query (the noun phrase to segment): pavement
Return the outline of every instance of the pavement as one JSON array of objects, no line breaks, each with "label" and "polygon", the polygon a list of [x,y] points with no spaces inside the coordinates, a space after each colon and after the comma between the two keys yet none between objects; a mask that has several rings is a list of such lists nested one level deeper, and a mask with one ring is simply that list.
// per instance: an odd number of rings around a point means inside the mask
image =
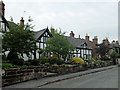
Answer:
[{"label": "pavement", "polygon": [[75,78],[71,78],[69,79],[63,80],[56,82],[55,82],[38,87],[41,88],[112,88],[114,90],[114,88],[118,88],[118,68],[111,68],[113,69],[106,70],[99,72],[85,75],[76,77]]},{"label": "pavement", "polygon": [[51,77],[42,78],[40,79],[27,81],[25,82],[19,83],[12,85],[4,87],[5,88],[39,88],[46,85],[53,83],[62,81],[74,78],[77,77],[75,78],[82,76],[90,74],[92,75],[92,73],[95,73],[100,72],[106,70],[107,70],[118,67],[118,65],[112,65],[114,66],[102,67],[103,68],[90,69],[88,70],[75,73],[74,73],[63,75]]}]

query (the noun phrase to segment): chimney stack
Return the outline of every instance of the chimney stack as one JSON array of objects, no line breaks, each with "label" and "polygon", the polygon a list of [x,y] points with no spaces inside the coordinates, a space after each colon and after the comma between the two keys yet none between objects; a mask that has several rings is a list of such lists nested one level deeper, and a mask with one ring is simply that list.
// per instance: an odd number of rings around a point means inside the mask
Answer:
[{"label": "chimney stack", "polygon": [[104,45],[106,41],[104,38],[103,41]]},{"label": "chimney stack", "polygon": [[97,44],[98,43],[98,39],[97,36],[94,36],[93,42]]},{"label": "chimney stack", "polygon": [[103,38],[103,43],[104,45],[108,45],[109,43],[108,38],[104,39]]},{"label": "chimney stack", "polygon": [[20,24],[23,29],[24,29],[24,22],[23,17],[21,17]]},{"label": "chimney stack", "polygon": [[70,36],[70,37],[74,37],[74,35],[73,31],[71,31]]},{"label": "chimney stack", "polygon": [[85,40],[88,41],[89,41],[89,37],[87,33],[86,32]]},{"label": "chimney stack", "polygon": [[119,44],[119,42],[117,40],[116,43],[117,47]]},{"label": "chimney stack", "polygon": [[0,12],[4,17],[5,15],[5,5],[2,0],[1,2],[0,0]]},{"label": "chimney stack", "polygon": [[113,39],[112,44],[115,44],[115,40],[114,41]]},{"label": "chimney stack", "polygon": [[79,39],[81,39],[79,34],[78,40]]}]

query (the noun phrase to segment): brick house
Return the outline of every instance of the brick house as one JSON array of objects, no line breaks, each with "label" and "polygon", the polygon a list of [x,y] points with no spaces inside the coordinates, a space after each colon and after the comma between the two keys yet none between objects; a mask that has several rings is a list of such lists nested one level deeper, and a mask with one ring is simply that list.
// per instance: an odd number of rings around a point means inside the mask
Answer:
[{"label": "brick house", "polygon": [[101,58],[99,52],[98,54],[98,50],[102,45],[107,48],[105,49],[109,51],[107,52],[106,50],[107,53],[105,54],[109,56],[111,51],[112,50],[117,49],[117,51],[120,55],[120,46],[118,41],[114,41],[114,39],[111,44],[108,39],[108,38],[102,40],[102,43],[98,43],[98,37],[96,36],[95,35],[91,42],[89,39],[90,38],[86,33],[85,39],[88,44],[92,47],[92,58]]},{"label": "brick house", "polygon": [[98,39],[96,35],[93,40],[94,41],[90,41],[90,35],[89,37],[86,33],[85,40],[92,48],[92,58],[97,58],[95,57],[100,56],[95,52],[97,52],[98,46]]}]

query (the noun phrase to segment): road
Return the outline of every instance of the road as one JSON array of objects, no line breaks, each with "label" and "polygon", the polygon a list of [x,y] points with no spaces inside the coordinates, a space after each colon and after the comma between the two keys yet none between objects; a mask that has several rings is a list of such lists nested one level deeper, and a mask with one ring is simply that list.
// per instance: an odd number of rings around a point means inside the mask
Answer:
[{"label": "road", "polygon": [[70,79],[57,82],[46,85],[39,87],[40,88],[118,88],[118,68],[114,68],[112,69],[111,69],[99,72],[86,75]]}]

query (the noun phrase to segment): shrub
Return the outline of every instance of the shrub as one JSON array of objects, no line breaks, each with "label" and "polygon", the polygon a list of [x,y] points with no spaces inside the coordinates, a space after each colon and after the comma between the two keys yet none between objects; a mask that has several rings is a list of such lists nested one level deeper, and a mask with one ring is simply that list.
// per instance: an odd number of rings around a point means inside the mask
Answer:
[{"label": "shrub", "polygon": [[50,64],[54,64],[57,63],[58,59],[58,57],[52,57],[49,61]]},{"label": "shrub", "polygon": [[53,56],[48,56],[48,62],[52,57]]},{"label": "shrub", "polygon": [[117,53],[114,49],[112,52],[111,50],[110,57],[112,58],[116,58],[117,57]]},{"label": "shrub", "polygon": [[94,59],[97,60],[100,58],[97,56],[95,56]]},{"label": "shrub", "polygon": [[10,63],[0,63],[0,68],[2,65],[2,68],[8,67],[12,67],[12,64]]},{"label": "shrub", "polygon": [[48,62],[48,58],[44,56],[43,55],[40,59],[40,63],[42,64],[46,64],[44,63]]},{"label": "shrub", "polygon": [[89,62],[88,64],[88,60],[85,60],[85,66],[88,66]]},{"label": "shrub", "polygon": [[20,66],[24,65],[24,60],[22,59],[15,59],[10,62],[15,65],[20,65]]},{"label": "shrub", "polygon": [[36,59],[34,60],[29,60],[27,61],[31,64],[30,65],[38,66],[40,62],[40,61]]},{"label": "shrub", "polygon": [[3,52],[2,54],[2,60],[6,60],[7,58],[7,57]]},{"label": "shrub", "polygon": [[100,65],[102,62],[102,60],[97,60],[96,63]]},{"label": "shrub", "polygon": [[111,59],[107,56],[102,56],[104,57],[100,59],[104,60],[109,60]]},{"label": "shrub", "polygon": [[85,64],[84,60],[82,58],[76,57],[74,57],[70,60],[72,64]]},{"label": "shrub", "polygon": [[65,62],[61,59],[60,58],[57,62],[58,65],[60,65],[64,63]]},{"label": "shrub", "polygon": [[92,62],[96,61],[92,58],[87,60],[89,61],[87,62]]},{"label": "shrub", "polygon": [[30,62],[26,61],[24,61],[24,65],[25,65],[29,66],[30,64]]},{"label": "shrub", "polygon": [[48,58],[44,56],[40,57],[41,60],[48,60]]},{"label": "shrub", "polygon": [[93,63],[91,62],[95,62],[95,59],[91,58],[92,59],[88,59],[88,63],[91,64]]},{"label": "shrub", "polygon": [[120,54],[117,54],[117,58],[120,58]]},{"label": "shrub", "polygon": [[108,61],[111,63],[113,63],[113,61]]},{"label": "shrub", "polygon": [[13,65],[13,66],[10,67],[13,68],[24,68],[29,67],[25,65],[21,66],[17,65]]},{"label": "shrub", "polygon": [[41,65],[42,64],[45,64],[47,62],[44,60],[40,60]]},{"label": "shrub", "polygon": [[17,53],[16,52],[12,52],[10,51],[7,57],[7,60],[10,60],[11,62],[15,60],[18,60],[19,59]]},{"label": "shrub", "polygon": [[[2,66],[2,69],[15,68],[25,68],[29,66],[26,65],[21,65],[23,66],[18,65],[14,65],[10,63],[0,63],[0,66]],[[30,67],[32,67],[31,65]]]},{"label": "shrub", "polygon": [[46,62],[45,65],[50,65],[50,63]]},{"label": "shrub", "polygon": [[63,63],[67,64],[71,64],[71,62],[69,61]]}]

